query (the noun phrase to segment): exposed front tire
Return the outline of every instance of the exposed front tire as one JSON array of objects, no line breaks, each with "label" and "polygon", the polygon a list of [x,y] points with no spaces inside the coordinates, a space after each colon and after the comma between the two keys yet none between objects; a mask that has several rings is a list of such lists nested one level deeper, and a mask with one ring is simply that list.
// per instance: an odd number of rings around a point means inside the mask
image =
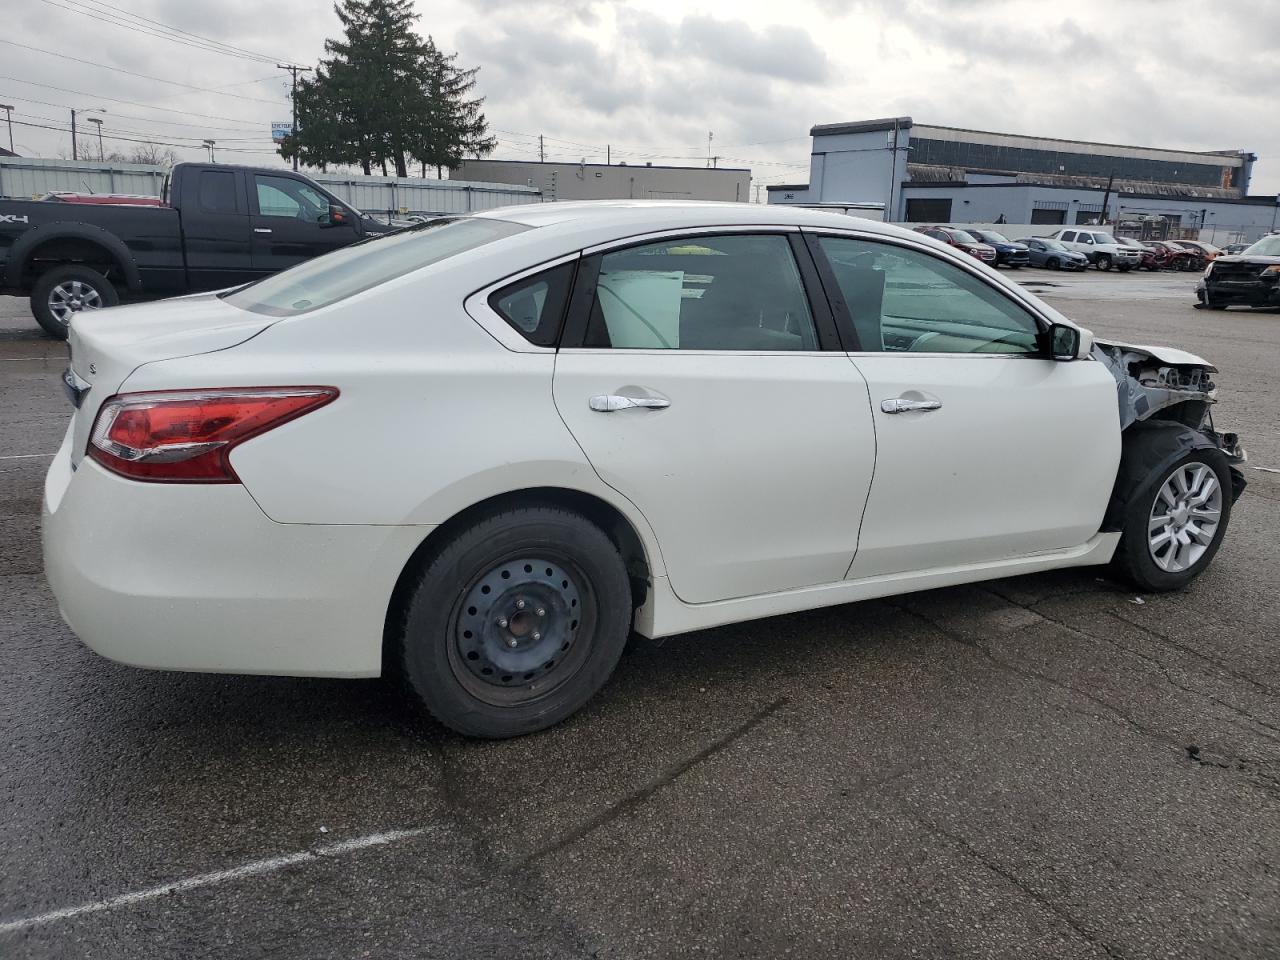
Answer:
[{"label": "exposed front tire", "polygon": [[114,306],[119,303],[119,296],[110,281],[100,273],[83,264],[73,264],[53,268],[40,275],[32,289],[30,304],[33,315],[42,328],[55,339],[66,340],[71,319],[77,312]]},{"label": "exposed front tire", "polygon": [[406,680],[432,715],[448,727],[466,735],[488,738],[514,737],[550,727],[577,711],[608,680],[626,644],[632,618],[632,596],[624,562],[606,533],[580,515],[551,505],[506,510],[478,520],[432,554],[407,600],[399,651]]},{"label": "exposed front tire", "polygon": [[1213,449],[1192,449],[1171,467],[1167,467],[1151,477],[1129,502],[1121,538],[1113,562],[1114,568],[1141,589],[1154,592],[1180,589],[1197,576],[1213,561],[1228,527],[1232,505],[1232,479],[1225,457]]}]

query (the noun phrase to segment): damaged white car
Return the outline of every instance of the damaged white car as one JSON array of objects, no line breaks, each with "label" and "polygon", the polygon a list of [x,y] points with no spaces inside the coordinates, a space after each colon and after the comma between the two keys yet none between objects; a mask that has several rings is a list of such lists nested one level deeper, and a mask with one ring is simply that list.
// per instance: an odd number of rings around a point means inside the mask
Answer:
[{"label": "damaged white car", "polygon": [[1023,289],[970,258],[919,234],[815,211],[747,205],[619,202],[518,207],[427,223],[353,246],[236,290],[79,315],[71,328],[67,390],[77,409],[47,479],[43,517],[47,574],[68,624],[99,653],[153,668],[321,676],[401,675],[438,719],[467,734],[500,738],[544,728],[575,712],[606,682],[632,629],[651,638],[803,609],[1054,568],[1112,562],[1143,589],[1176,589],[1204,570],[1220,546],[1243,481],[1237,439],[1212,428],[1213,366],[1186,353],[1098,342]]}]

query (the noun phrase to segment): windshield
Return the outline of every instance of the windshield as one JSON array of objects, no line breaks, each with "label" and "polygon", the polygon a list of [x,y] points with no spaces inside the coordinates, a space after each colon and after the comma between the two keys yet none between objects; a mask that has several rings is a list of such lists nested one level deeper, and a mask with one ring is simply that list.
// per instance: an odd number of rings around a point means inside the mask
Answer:
[{"label": "windshield", "polygon": [[979,241],[972,235],[965,231],[956,229],[949,232],[953,240],[959,243],[978,243]]},{"label": "windshield", "polygon": [[1116,240],[1109,235],[1102,233],[1093,233],[1092,236],[1095,244],[1116,244]]},{"label": "windshield", "polygon": [[1003,243],[1005,244],[1012,243],[1009,239],[1000,233],[992,231],[981,231],[978,235],[983,240],[989,242]]},{"label": "windshield", "polygon": [[1061,241],[1050,238],[1046,238],[1040,240],[1047,248],[1059,251],[1064,251],[1067,249]]},{"label": "windshield", "polygon": [[1261,239],[1245,249],[1241,255],[1248,256],[1275,256],[1280,257],[1280,235],[1273,235]]},{"label": "windshield", "polygon": [[323,307],[425,266],[493,241],[532,229],[528,226],[501,220],[478,218],[445,218],[431,221],[345,247],[221,295],[225,301],[244,310],[280,317],[296,315]]}]

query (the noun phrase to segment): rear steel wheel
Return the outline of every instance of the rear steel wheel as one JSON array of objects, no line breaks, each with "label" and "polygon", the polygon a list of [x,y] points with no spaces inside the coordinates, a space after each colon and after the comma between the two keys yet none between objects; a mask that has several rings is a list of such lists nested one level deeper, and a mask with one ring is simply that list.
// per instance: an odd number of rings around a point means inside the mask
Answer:
[{"label": "rear steel wheel", "polygon": [[398,670],[432,715],[449,727],[467,735],[492,738],[517,736],[550,727],[576,711],[604,684],[620,658],[631,626],[632,598],[627,569],[618,550],[603,530],[584,516],[551,504],[533,504],[480,515],[426,555],[412,585],[405,586],[402,629],[389,638],[388,665]]}]

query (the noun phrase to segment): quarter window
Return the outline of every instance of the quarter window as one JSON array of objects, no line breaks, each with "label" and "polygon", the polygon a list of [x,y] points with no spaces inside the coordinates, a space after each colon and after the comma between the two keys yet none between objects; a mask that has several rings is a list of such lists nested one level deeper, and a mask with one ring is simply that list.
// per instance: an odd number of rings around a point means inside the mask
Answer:
[{"label": "quarter window", "polygon": [[1032,315],[972,274],[931,254],[893,245],[849,238],[825,237],[818,239],[855,326],[861,352],[975,353],[1039,354],[1038,324]]},{"label": "quarter window", "polygon": [[489,298],[490,306],[529,341],[540,346],[554,346],[558,340],[575,264],[570,262],[523,279],[496,291]]},{"label": "quarter window", "polygon": [[732,351],[797,351],[818,349],[817,335],[802,282],[787,237],[779,235],[729,235],[692,237],[637,246],[603,255],[584,346],[622,349]]}]

